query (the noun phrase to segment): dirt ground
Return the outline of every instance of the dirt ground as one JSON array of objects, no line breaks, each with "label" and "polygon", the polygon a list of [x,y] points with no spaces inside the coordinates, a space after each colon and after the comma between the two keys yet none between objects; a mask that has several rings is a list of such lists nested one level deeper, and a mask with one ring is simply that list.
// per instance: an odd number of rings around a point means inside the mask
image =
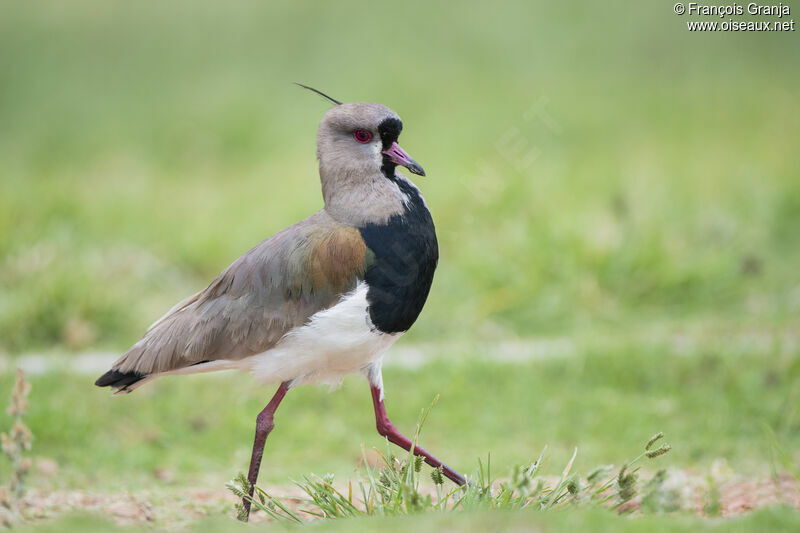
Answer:
[{"label": "dirt ground", "polygon": [[[231,493],[225,490],[176,490],[106,493],[76,490],[42,492],[31,490],[18,505],[25,522],[38,522],[77,512],[92,514],[108,518],[119,524],[151,524],[172,529],[181,529],[209,516],[229,515],[234,517],[234,506],[237,500]],[[800,511],[800,484],[788,474],[776,479],[766,478],[757,480],[733,479],[717,486],[719,507],[715,513],[723,518],[736,517],[755,510],[780,504],[789,506]],[[710,502],[707,480],[686,476],[683,486],[688,500],[686,508],[692,508],[698,516],[707,516]],[[296,510],[303,508],[302,492],[295,487],[287,487],[282,490],[273,489],[272,493],[281,498]],[[621,510],[628,512],[638,512],[639,503],[635,499]],[[263,513],[255,512],[251,518],[251,522],[262,522],[268,519]]]}]

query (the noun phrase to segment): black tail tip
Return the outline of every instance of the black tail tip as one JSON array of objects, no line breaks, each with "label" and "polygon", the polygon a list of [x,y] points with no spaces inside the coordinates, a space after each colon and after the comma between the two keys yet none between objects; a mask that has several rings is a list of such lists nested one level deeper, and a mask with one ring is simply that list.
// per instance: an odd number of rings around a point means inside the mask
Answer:
[{"label": "black tail tip", "polygon": [[107,387],[109,386],[121,390],[126,388],[145,378],[147,376],[134,372],[122,372],[115,370],[109,370],[95,381],[95,385],[99,387]]}]

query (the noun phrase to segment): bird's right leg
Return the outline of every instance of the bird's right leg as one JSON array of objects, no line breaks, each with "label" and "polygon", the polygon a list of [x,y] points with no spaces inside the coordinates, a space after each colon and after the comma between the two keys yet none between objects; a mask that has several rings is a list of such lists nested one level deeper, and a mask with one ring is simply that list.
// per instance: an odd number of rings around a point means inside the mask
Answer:
[{"label": "bird's right leg", "polygon": [[[398,430],[391,421],[388,416],[384,405],[382,384],[371,384],[371,389],[377,429],[380,435],[386,438],[392,443],[401,447],[407,451],[410,451],[413,443]],[[435,468],[441,468],[443,474],[458,485],[464,485],[467,481],[465,477],[443,463],[425,450],[418,446],[414,446],[413,454],[422,457],[426,463]]]},{"label": "bird's right leg", "polygon": [[[256,421],[256,429],[254,442],[248,476],[248,481],[250,485],[249,496],[253,497],[255,484],[257,480],[266,440],[269,434],[274,427],[274,414],[289,389],[288,382],[283,382],[281,384],[273,397],[264,409],[258,415]],[[250,512],[251,502],[245,497],[242,502],[245,510],[244,521],[247,521]]]}]

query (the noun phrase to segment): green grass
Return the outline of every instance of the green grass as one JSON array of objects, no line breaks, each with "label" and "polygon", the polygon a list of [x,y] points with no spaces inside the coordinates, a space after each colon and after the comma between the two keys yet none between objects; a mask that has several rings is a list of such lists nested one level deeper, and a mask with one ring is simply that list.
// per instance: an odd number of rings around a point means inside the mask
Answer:
[{"label": "green grass", "polygon": [[[410,435],[421,410],[439,393],[440,401],[430,416],[420,443],[454,467],[470,473],[476,466],[476,459],[491,454],[496,473],[507,473],[513,465],[529,462],[547,445],[552,463],[563,466],[576,446],[580,449],[575,468],[583,472],[601,464],[619,464],[637,453],[644,437],[664,430],[674,448],[669,457],[670,466],[704,473],[716,459],[725,459],[731,468],[742,475],[767,476],[771,466],[771,439],[763,426],[773,427],[778,443],[800,464],[800,413],[797,409],[800,377],[796,357],[745,346],[701,347],[694,353],[683,353],[668,345],[613,344],[605,350],[579,344],[574,355],[519,363],[493,363],[489,353],[462,353],[457,359],[437,359],[419,369],[388,368],[385,373],[388,412],[398,426]],[[155,476],[159,469],[172,472],[171,486],[219,487],[248,464],[255,418],[272,392],[255,386],[247,376],[234,374],[164,378],[123,398],[111,398],[105,390],[91,388],[91,377],[57,373],[32,377],[31,409],[27,421],[35,436],[34,453],[57,460],[61,468],[58,478],[41,481],[64,488],[94,487],[139,489],[166,483]],[[367,384],[362,378],[352,377],[335,393],[314,386],[292,390],[276,416],[276,427],[267,445],[261,482],[282,486],[304,473],[333,473],[340,477],[350,476],[361,455],[360,446],[375,447],[383,440],[376,433]],[[10,390],[13,376],[0,377],[0,390]]]},{"label": "green grass", "polygon": [[[512,512],[482,511],[467,513],[445,513],[437,515],[422,515],[382,518],[367,518],[337,521],[329,521],[311,526],[310,531],[384,531],[388,533],[414,531],[421,533],[447,531],[481,532],[486,531],[540,531],[545,532],[571,530],[591,531],[632,532],[647,531],[651,532],[698,531],[748,532],[755,531],[792,531],[800,527],[800,514],[786,507],[775,507],[730,520],[705,520],[700,518],[684,516],[651,516],[628,518],[621,518],[603,510],[595,509],[562,510],[549,513],[541,513],[531,510]],[[23,527],[18,531],[56,532],[60,533],[83,532],[129,531],[139,529],[118,527],[95,517],[76,516],[61,519],[45,525]],[[250,531],[254,529],[231,519],[215,518],[200,523],[191,529],[200,532],[229,531]],[[271,529],[282,529],[286,531],[299,531],[298,527],[273,525]]]}]

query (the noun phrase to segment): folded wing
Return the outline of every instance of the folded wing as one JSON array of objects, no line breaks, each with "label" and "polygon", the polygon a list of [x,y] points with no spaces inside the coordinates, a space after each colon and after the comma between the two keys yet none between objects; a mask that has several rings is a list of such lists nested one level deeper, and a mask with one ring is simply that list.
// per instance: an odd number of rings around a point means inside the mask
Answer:
[{"label": "folded wing", "polygon": [[233,263],[204,290],[181,302],[151,326],[147,333],[95,383],[99,386],[111,386],[123,391],[138,381],[154,374],[170,372],[213,361],[234,361],[269,350],[290,330],[303,325],[311,315],[333,305],[361,280],[370,261],[370,254],[357,228],[338,223],[323,210],[260,243]]}]

